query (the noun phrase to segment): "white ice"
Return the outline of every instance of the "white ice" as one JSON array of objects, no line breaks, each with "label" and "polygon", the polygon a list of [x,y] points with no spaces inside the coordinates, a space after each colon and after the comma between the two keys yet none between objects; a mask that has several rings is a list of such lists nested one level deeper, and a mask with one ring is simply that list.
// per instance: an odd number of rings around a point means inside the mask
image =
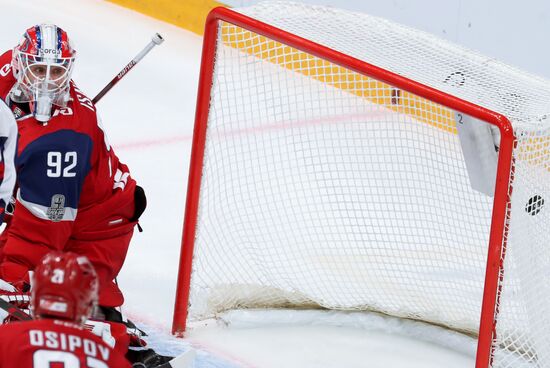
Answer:
[{"label": "white ice", "polygon": [[125,265],[118,280],[126,296],[124,311],[151,333],[150,342],[159,352],[174,354],[186,350],[190,344],[201,350],[196,363],[196,368],[241,366],[246,367],[410,367],[474,367],[474,359],[470,353],[458,352],[411,336],[351,326],[325,325],[288,326],[275,324],[258,328],[243,327],[235,328],[206,327],[194,330],[186,341],[169,337],[174,300],[192,132],[202,39],[195,34],[100,0],[0,0],[0,50],[7,50],[15,45],[26,28],[37,23],[53,22],[66,29],[75,41],[79,56],[74,77],[80,88],[92,98],[132,58],[143,48],[155,32],[161,33],[167,42],[156,48],[97,105],[111,142],[122,161],[128,164],[134,177],[147,191],[149,206],[141,221],[144,232],[135,234]]}]

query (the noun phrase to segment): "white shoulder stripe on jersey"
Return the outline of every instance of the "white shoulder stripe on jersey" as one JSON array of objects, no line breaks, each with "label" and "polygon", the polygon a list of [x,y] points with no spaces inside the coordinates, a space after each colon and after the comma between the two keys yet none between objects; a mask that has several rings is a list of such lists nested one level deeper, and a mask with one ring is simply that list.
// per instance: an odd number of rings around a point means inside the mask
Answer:
[{"label": "white shoulder stripe on jersey", "polygon": [[[30,202],[26,201],[20,196],[20,188],[17,192],[17,200],[35,216],[35,217],[46,220],[54,221],[48,213],[51,212],[51,207],[47,207]],[[76,218],[78,210],[74,208],[68,207],[63,207],[63,213],[62,218],[55,220],[58,221],[74,221]]]}]

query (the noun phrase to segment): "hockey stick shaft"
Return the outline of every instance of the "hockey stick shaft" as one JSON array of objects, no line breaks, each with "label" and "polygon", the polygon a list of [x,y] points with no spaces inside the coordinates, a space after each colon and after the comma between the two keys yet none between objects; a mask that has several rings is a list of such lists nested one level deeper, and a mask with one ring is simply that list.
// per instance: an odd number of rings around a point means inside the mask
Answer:
[{"label": "hockey stick shaft", "polygon": [[93,99],[92,102],[95,104],[114,86],[146,55],[156,46],[161,44],[164,40],[160,34],[156,33],[148,45],[133,59],[111,80],[109,84],[104,87]]},{"label": "hockey stick shaft", "polygon": [[32,320],[32,317],[27,313],[18,307],[7,301],[2,298],[0,298],[0,308],[4,310],[11,316],[15,318],[20,321]]}]

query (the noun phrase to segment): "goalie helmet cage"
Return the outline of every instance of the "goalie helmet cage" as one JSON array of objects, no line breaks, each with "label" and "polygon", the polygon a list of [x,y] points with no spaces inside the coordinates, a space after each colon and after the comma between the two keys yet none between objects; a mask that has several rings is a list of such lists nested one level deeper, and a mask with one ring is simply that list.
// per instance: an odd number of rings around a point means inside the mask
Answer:
[{"label": "goalie helmet cage", "polygon": [[[206,23],[173,326],[173,332],[182,336],[188,320],[200,320],[230,309],[274,307],[321,308],[356,311],[369,310],[444,326],[478,337],[476,367],[550,367],[550,282],[550,217],[545,202],[550,191],[549,155],[550,131],[548,116],[550,93],[548,82],[430,35],[370,16],[329,8],[282,2],[270,2],[236,10],[217,8],[210,13]],[[474,190],[456,125],[464,123],[498,130],[493,155],[498,155],[493,196]]]}]

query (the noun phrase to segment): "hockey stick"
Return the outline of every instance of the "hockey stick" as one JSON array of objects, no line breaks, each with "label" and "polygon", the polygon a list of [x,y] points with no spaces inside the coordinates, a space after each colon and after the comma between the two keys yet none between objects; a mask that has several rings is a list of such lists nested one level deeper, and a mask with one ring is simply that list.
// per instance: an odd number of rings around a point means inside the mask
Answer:
[{"label": "hockey stick", "polygon": [[115,85],[137,64],[140,60],[156,46],[161,44],[164,40],[160,34],[156,33],[148,45],[132,60],[112,79],[110,83],[101,90],[98,95],[93,98],[92,102],[95,104]]},{"label": "hockey stick", "polygon": [[23,321],[32,320],[32,317],[27,313],[15,305],[7,301],[0,297],[0,308],[7,312],[9,315],[20,321]]},{"label": "hockey stick", "polygon": [[179,355],[170,361],[159,366],[156,368],[189,368],[193,367],[194,360],[196,355],[196,351],[190,348],[190,349]]}]

